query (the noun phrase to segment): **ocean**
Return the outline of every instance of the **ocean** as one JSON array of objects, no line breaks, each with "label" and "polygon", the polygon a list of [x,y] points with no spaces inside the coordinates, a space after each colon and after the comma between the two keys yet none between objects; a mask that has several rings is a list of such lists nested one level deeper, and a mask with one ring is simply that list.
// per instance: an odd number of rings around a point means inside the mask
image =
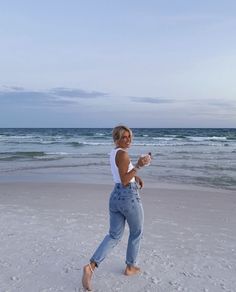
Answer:
[{"label": "ocean", "polygon": [[[108,182],[112,182],[109,163],[109,152],[114,145],[112,140],[110,128],[12,128],[6,129],[0,128],[0,182],[13,181],[56,181],[65,180],[71,182],[75,181],[82,182]],[[151,165],[141,170],[140,175],[147,181],[157,183],[168,183],[187,184],[232,190],[236,190],[236,129],[190,128],[133,128],[134,136],[132,146],[129,151],[131,159],[135,163],[139,155],[151,152],[153,159]]]}]

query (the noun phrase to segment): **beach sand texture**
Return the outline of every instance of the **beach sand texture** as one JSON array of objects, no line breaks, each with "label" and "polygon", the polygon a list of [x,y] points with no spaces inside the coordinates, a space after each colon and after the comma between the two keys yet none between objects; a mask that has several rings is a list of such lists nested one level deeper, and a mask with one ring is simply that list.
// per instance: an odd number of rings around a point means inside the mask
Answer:
[{"label": "beach sand texture", "polygon": [[[123,292],[152,291],[210,291],[236,291],[236,197],[233,191],[210,189],[204,189],[199,187],[158,185],[145,185],[141,193],[145,214],[145,221],[144,232],[139,260],[142,272],[139,276],[127,277],[122,274],[125,266],[125,258],[128,230],[119,244],[96,271],[93,281],[94,291],[119,291]],[[93,252],[108,231],[108,199],[113,186],[109,184],[55,183],[18,182],[16,183],[1,183],[0,190],[0,291],[44,292],[53,291],[81,291],[81,279],[83,267],[88,261]]]}]

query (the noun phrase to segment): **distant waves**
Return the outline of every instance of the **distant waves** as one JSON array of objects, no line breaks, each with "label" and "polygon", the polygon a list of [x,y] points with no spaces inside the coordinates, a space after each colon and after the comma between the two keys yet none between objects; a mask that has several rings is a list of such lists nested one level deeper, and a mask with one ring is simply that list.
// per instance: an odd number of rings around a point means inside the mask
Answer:
[{"label": "distant waves", "polygon": [[[85,179],[89,178],[99,180],[105,177],[111,181],[109,161],[109,152],[114,145],[111,136],[112,129],[106,128],[102,129],[81,129],[0,129],[0,180],[8,179],[32,175],[50,178],[50,176],[59,175],[76,180],[78,178]],[[134,136],[133,145],[129,152],[132,160],[136,160],[141,153],[152,152],[153,160],[151,165],[142,171],[142,175],[151,181],[158,182],[193,184],[219,188],[236,189],[236,164],[235,160],[236,146],[236,129],[133,129]]]}]

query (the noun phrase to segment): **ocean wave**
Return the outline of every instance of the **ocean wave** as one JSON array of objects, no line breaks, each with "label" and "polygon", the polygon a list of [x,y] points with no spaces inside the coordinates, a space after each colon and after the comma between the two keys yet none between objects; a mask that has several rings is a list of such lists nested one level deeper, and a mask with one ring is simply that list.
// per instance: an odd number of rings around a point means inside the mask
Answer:
[{"label": "ocean wave", "polygon": [[21,166],[17,167],[16,164],[14,167],[10,167],[3,169],[0,170],[1,173],[6,173],[18,171],[23,171],[38,170],[57,169],[58,169],[79,168],[77,169],[81,168],[94,167],[102,167],[104,166],[109,167],[109,163],[107,162],[91,162],[85,163],[87,162],[83,163],[79,163],[59,164],[53,165],[55,164],[49,165],[51,164],[41,165],[33,165]]},{"label": "ocean wave", "polygon": [[[234,143],[234,140],[230,140],[202,139],[197,139],[197,138],[192,140],[188,139],[183,140],[179,139],[165,138],[153,138],[153,140],[148,140],[144,141],[140,140],[134,140],[132,143],[133,146],[190,146],[215,146],[219,145],[228,146],[232,144],[230,142]],[[79,141],[68,141],[64,140],[58,141],[49,141],[43,140],[39,141],[27,140],[29,141],[24,140],[18,141],[2,141],[7,145],[66,145],[74,147],[93,146],[112,146],[113,142],[111,139],[102,141],[94,139],[95,140]]]},{"label": "ocean wave", "polygon": [[47,145],[62,144],[62,142],[60,141],[40,141],[30,140],[26,141],[23,140],[19,141],[4,141],[8,143],[6,144],[13,145]]},{"label": "ocean wave", "polygon": [[175,138],[180,139],[186,139],[188,137],[184,135],[176,135]]},{"label": "ocean wave", "polygon": [[41,151],[23,151],[18,151],[14,152],[4,152],[0,153],[0,160],[13,160],[18,159],[29,158],[42,157],[46,155],[46,153]]},{"label": "ocean wave", "polygon": [[89,142],[85,141],[87,142],[80,142],[84,145],[93,146],[110,146],[114,143],[110,142]]},{"label": "ocean wave", "polygon": [[[210,141],[206,142],[202,142],[204,141],[198,143],[191,141],[170,141],[172,142],[164,141],[158,141],[154,143],[152,142],[133,142],[132,145],[135,146],[144,146],[163,147],[181,147],[188,146],[193,147],[210,146],[210,147],[219,145],[217,142]],[[223,146],[229,146],[229,144],[225,143]],[[222,143],[221,145],[222,146]]]},{"label": "ocean wave", "polygon": [[84,159],[102,159],[100,158],[107,159],[109,154],[110,153],[95,153],[97,152],[90,153],[86,152],[78,153],[68,152],[58,151],[54,152],[36,151],[17,151],[13,152],[0,152],[0,161],[4,161],[25,160],[31,161],[38,160],[44,160],[46,161],[63,159],[63,158]]},{"label": "ocean wave", "polygon": [[196,182],[197,182],[200,184],[213,187],[218,187],[233,190],[236,188],[236,179],[232,177],[224,175],[224,176],[204,176],[199,176],[195,178]]},{"label": "ocean wave", "polygon": [[219,172],[219,173],[223,171],[228,171],[226,172],[232,173],[236,172],[236,166],[226,165],[206,165],[205,163],[201,165],[192,165],[184,163],[185,164],[180,165],[179,168],[179,169],[195,171],[200,171],[204,173],[205,171],[205,173],[209,171],[213,174],[214,173]]},{"label": "ocean wave", "polygon": [[75,147],[79,147],[84,146],[84,143],[80,142],[66,142],[65,144]]},{"label": "ocean wave", "polygon": [[64,152],[52,152],[34,151],[17,151],[15,152],[1,152],[0,155],[0,161],[5,161],[24,160],[35,160],[33,159],[40,160],[55,160],[60,159],[71,154]]},{"label": "ocean wave", "polygon": [[158,140],[163,141],[161,140],[168,141],[176,140],[176,136],[175,135],[173,136],[168,136],[156,137],[152,137],[153,140]]},{"label": "ocean wave", "polygon": [[199,142],[200,140],[200,142],[203,141],[221,141],[223,142],[227,140],[227,137],[219,136],[202,137],[200,137],[202,136],[191,136],[187,138],[193,141]]},{"label": "ocean wave", "polygon": [[102,136],[106,136],[108,134],[104,133],[101,133],[97,132],[93,135],[95,136],[102,137]]},{"label": "ocean wave", "polygon": [[159,174],[158,177],[158,181],[165,182],[169,183],[170,181],[173,183],[177,183],[201,186],[205,187],[209,187],[219,189],[236,190],[236,179],[230,176],[224,175],[226,176],[210,176],[204,175],[192,176],[184,174],[180,175],[182,174],[177,175],[171,174],[165,175],[167,174]]}]

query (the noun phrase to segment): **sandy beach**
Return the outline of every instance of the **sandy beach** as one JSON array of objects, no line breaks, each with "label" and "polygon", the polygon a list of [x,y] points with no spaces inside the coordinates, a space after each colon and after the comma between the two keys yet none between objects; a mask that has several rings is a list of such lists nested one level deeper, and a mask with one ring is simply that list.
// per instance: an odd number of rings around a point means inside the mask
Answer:
[{"label": "sandy beach", "polygon": [[[147,291],[205,291],[235,291],[236,283],[236,212],[236,197],[233,191],[210,189],[180,185],[160,185],[147,183],[141,193],[145,214],[145,226],[139,260],[139,264],[143,271],[139,276],[127,277],[123,275],[128,230],[127,228],[122,241],[96,271],[93,283],[94,291]],[[61,182],[57,183],[43,182],[13,182],[0,184],[0,236],[1,240],[0,257],[0,291],[9,292],[20,291],[24,292],[41,291],[82,291],[81,282],[82,268],[88,261],[91,255],[108,230],[108,198],[113,187],[112,184],[89,184]]]}]

